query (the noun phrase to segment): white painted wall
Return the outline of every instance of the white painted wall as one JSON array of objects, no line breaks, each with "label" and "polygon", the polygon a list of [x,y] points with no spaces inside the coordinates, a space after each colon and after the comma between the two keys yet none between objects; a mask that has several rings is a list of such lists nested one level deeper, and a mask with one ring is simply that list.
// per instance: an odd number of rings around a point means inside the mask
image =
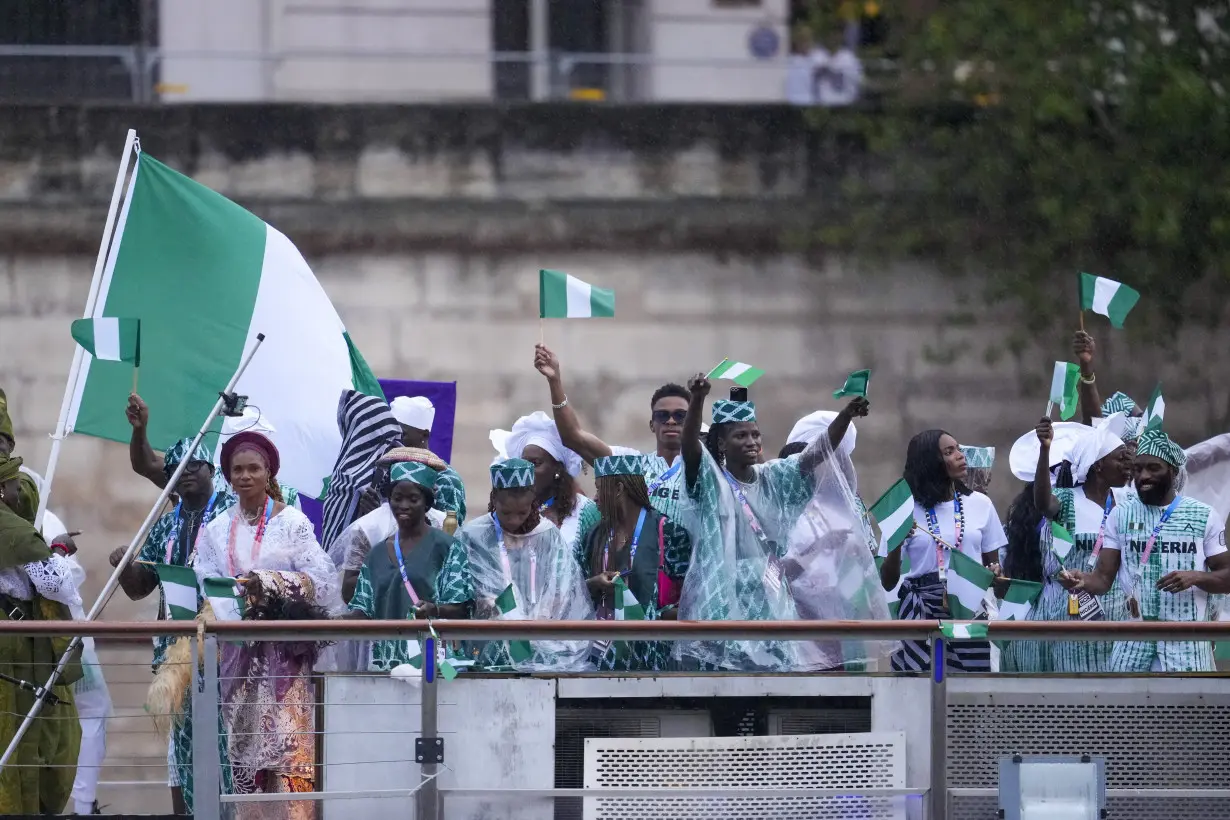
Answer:
[{"label": "white painted wall", "polygon": [[168,102],[212,101],[256,101],[269,99],[270,93],[267,83],[267,63],[261,59],[238,59],[237,54],[264,55],[268,33],[267,0],[161,0],[159,12],[159,41],[163,50],[169,54],[185,54],[189,56],[169,56],[161,63],[159,77],[162,86],[182,86],[183,90],[167,89],[160,98]]}]

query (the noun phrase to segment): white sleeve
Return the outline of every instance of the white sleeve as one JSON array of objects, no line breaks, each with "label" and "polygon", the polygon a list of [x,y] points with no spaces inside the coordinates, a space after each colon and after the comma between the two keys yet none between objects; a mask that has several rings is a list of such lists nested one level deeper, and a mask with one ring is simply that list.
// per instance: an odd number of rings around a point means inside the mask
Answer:
[{"label": "white sleeve", "polygon": [[1117,505],[1107,519],[1102,548],[1118,551],[1122,551],[1122,546],[1119,531],[1119,508]]},{"label": "white sleeve", "polygon": [[1220,514],[1216,510],[1211,509],[1207,520],[1203,546],[1205,559],[1227,552],[1225,532],[1225,525]]},{"label": "white sleeve", "polygon": [[340,612],[345,608],[340,597],[340,586],[335,565],[317,541],[312,523],[306,516],[300,515],[299,520],[294,523],[291,535],[291,540],[295,547],[294,557],[291,562],[294,571],[303,573],[312,579],[314,590],[314,603],[331,613]]},{"label": "white sleeve", "polygon": [[225,577],[226,574],[219,565],[216,557],[218,553],[215,544],[214,532],[215,532],[214,522],[229,520],[228,513],[223,513],[207,524],[203,525],[203,531],[192,562],[192,566],[197,576],[199,585],[203,588],[203,581],[207,578],[214,578]]},{"label": "white sleeve", "polygon": [[36,590],[42,597],[62,603],[71,608],[81,606],[81,601],[73,576],[72,565],[58,554],[54,554],[47,560],[25,564],[22,568]]},{"label": "white sleeve", "polygon": [[983,554],[998,552],[1000,548],[1007,545],[1008,540],[997,512],[989,498],[983,496],[987,510],[987,516],[982,528],[982,550]]}]

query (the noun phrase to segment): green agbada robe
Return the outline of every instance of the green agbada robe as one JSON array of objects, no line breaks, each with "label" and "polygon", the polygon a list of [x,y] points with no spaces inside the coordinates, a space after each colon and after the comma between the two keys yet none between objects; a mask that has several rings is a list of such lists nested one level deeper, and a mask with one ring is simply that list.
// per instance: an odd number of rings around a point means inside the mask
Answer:
[{"label": "green agbada robe", "polygon": [[[33,726],[22,739],[11,762],[0,773],[0,815],[54,813],[62,811],[70,798],[78,757],[81,732],[70,685],[57,685],[53,691],[62,702],[56,706],[45,705]],[[69,641],[0,636],[0,671],[18,679],[43,683]],[[0,503],[0,570],[49,559],[52,554],[32,523],[34,509],[28,509],[30,521],[14,512],[5,503]],[[7,746],[34,702],[36,695],[0,680],[0,742]],[[68,619],[67,609],[61,604],[36,595],[27,607],[27,619],[49,620]],[[31,496],[37,507],[37,489],[23,481],[21,503],[23,515],[27,510]],[[0,620],[8,620],[7,607],[0,607]]]}]

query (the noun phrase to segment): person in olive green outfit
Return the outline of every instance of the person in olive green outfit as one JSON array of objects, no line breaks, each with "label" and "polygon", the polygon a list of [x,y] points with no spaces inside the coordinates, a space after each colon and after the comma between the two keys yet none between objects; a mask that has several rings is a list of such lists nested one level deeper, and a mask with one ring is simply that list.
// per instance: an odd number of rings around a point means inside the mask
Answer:
[{"label": "person in olive green outfit", "polygon": [[[398,528],[392,536],[371,549],[360,571],[354,593],[349,603],[352,617],[397,620],[409,618],[465,618],[470,594],[463,578],[448,579],[444,570],[445,560],[456,541],[453,537],[431,526],[426,513],[434,506],[433,488],[441,473],[421,462],[403,462],[393,466],[390,476],[389,504]],[[412,659],[406,640],[373,641],[369,667],[370,671],[388,671]]]},{"label": "person in olive green outfit", "polygon": [[[33,524],[39,493],[30,478],[19,471],[23,460],[0,453],[0,620],[12,620],[18,612],[22,620],[72,620],[62,596],[77,594],[61,558],[52,554]],[[70,685],[83,676],[79,661],[68,665],[59,685],[53,690],[60,703],[46,704],[31,729],[23,736],[9,765],[0,771],[0,815],[58,814],[70,799],[81,733]],[[13,637],[0,637],[0,671],[12,678],[42,684],[68,644],[68,639]],[[34,694],[0,679],[0,746],[7,747],[35,700]]]}]

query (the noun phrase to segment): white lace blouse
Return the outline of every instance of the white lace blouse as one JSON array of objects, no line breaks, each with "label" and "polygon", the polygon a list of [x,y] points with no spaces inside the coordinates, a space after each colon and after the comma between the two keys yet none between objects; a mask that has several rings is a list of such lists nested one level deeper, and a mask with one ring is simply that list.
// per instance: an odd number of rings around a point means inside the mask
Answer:
[{"label": "white lace blouse", "polygon": [[58,554],[53,554],[48,560],[0,570],[0,594],[24,601],[33,600],[35,590],[42,597],[62,603],[70,607],[80,607],[81,602],[73,576],[71,564]]},{"label": "white lace blouse", "polygon": [[[315,592],[315,603],[332,613],[342,611],[340,587],[335,566],[317,541],[311,521],[300,511],[292,507],[283,508],[268,522],[258,551],[254,550],[257,525],[247,523],[237,504],[211,521],[203,530],[193,565],[199,581],[209,578],[235,578],[253,570],[301,572],[311,578]],[[230,539],[232,524],[236,517],[234,555],[231,554]]]}]

